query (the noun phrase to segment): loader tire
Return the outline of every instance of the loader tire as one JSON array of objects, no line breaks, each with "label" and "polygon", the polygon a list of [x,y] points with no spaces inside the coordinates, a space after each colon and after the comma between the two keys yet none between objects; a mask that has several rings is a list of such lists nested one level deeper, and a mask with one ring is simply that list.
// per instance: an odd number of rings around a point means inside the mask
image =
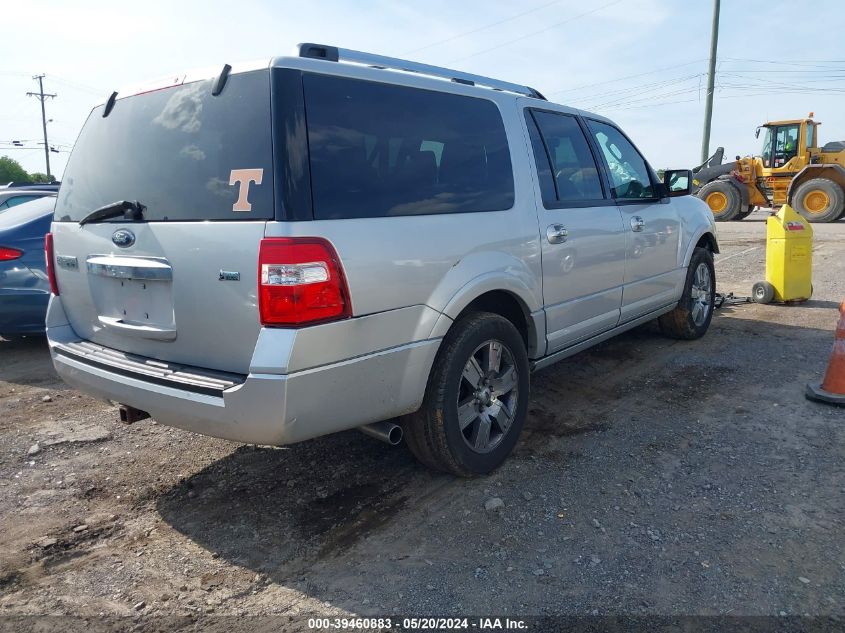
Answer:
[{"label": "loader tire", "polygon": [[838,184],[826,178],[813,178],[802,183],[796,188],[792,198],[795,210],[811,222],[823,223],[836,221],[842,215],[845,204],[845,194]]},{"label": "loader tire", "polygon": [[738,215],[736,216],[735,220],[738,221],[744,220],[746,218],[754,211],[755,207],[752,205],[748,205],[747,209]]},{"label": "loader tire", "polygon": [[697,196],[707,203],[716,221],[729,221],[736,220],[743,211],[742,196],[738,188],[730,182],[723,180],[718,180],[705,184],[699,191]]}]

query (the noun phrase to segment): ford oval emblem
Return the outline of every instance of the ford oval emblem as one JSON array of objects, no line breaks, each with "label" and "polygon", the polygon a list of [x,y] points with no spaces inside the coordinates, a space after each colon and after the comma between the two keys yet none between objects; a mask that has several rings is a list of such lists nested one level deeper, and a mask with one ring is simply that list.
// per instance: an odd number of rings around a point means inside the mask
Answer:
[{"label": "ford oval emblem", "polygon": [[130,247],[134,244],[136,239],[134,234],[131,230],[125,229],[119,229],[113,233],[112,238],[113,243],[119,247],[124,248]]}]

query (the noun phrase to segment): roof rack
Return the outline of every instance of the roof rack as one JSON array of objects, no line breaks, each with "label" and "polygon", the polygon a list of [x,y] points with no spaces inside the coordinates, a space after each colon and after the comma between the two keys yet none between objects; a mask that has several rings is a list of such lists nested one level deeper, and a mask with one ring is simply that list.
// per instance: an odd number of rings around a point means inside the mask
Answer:
[{"label": "roof rack", "polygon": [[499,91],[505,91],[539,99],[546,100],[543,95],[531,87],[458,71],[450,69],[416,62],[337,47],[311,43],[300,43],[298,47],[298,53],[300,57],[337,62],[350,62],[370,66],[376,68],[398,70],[447,79],[453,82],[468,85],[484,86]]}]

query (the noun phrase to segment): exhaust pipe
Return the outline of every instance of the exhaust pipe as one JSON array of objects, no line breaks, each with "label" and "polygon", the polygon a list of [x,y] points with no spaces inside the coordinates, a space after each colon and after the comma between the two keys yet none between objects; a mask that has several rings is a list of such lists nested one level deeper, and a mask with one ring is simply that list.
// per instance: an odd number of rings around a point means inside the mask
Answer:
[{"label": "exhaust pipe", "polygon": [[128,424],[131,424],[141,420],[149,418],[150,414],[145,411],[123,404],[119,404],[119,414],[121,422]]},{"label": "exhaust pipe", "polygon": [[396,446],[402,441],[403,435],[402,427],[392,422],[382,421],[358,427],[358,430],[367,435],[391,445]]}]

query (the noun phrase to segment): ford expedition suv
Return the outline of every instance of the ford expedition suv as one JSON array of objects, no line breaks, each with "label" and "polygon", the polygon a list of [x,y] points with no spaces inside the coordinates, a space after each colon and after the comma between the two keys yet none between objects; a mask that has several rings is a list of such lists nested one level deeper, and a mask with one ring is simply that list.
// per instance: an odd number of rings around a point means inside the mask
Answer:
[{"label": "ford expedition suv", "polygon": [[356,427],[395,443],[403,434],[411,451],[428,466],[464,476],[489,472],[513,449],[527,415],[530,372],[655,318],[668,336],[695,340],[708,330],[714,305],[715,227],[707,205],[689,195],[689,172],[669,171],[662,182],[621,128],[606,118],[549,102],[533,88],[456,71],[327,46],[305,44],[293,56],[184,74],[116,93],[92,111],[69,159],[46,244],[52,290],[46,326],[54,365],[63,379],[80,389],[120,403],[127,421],[150,415],[161,423],[240,442],[280,446]]}]

